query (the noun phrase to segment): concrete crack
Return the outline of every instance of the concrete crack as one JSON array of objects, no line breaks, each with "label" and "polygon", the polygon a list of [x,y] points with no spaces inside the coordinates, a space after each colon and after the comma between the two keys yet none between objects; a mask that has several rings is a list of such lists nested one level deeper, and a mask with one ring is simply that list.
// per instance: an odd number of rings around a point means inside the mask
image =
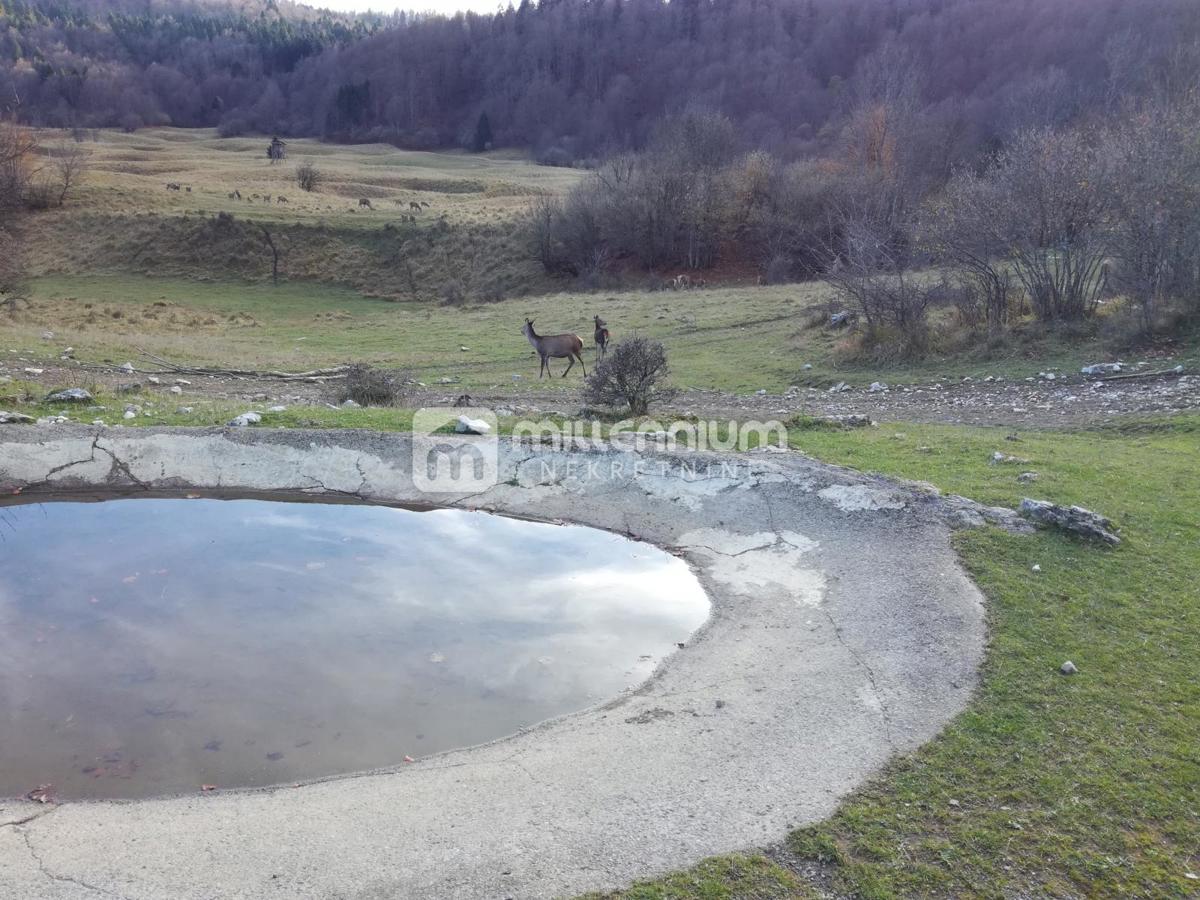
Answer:
[{"label": "concrete crack", "polygon": [[140,488],[148,490],[150,485],[135,476],[128,465],[118,458],[116,454],[99,443],[99,436],[93,440],[93,451],[98,450],[109,456],[112,461],[109,477],[112,478],[113,472],[118,472]]},{"label": "concrete crack", "polygon": [[0,822],[0,827],[17,826],[23,825],[50,814],[56,810],[59,806],[51,804],[52,805],[43,805],[40,809],[25,817],[4,822]]},{"label": "concrete crack", "polygon": [[28,831],[24,829],[18,829],[30,855],[37,865],[39,870],[45,877],[54,882],[74,885],[104,897],[118,898],[116,900],[134,900],[129,896],[105,889],[80,879],[51,872],[35,849]]},{"label": "concrete crack", "polygon": [[840,628],[829,610],[823,606],[819,607],[829,622],[839,643],[851,656],[866,675],[872,691],[880,703],[880,716],[883,726],[885,739],[890,747],[894,750],[895,744],[893,739],[890,716],[886,702],[877,682],[874,671],[866,661],[845,639]]}]

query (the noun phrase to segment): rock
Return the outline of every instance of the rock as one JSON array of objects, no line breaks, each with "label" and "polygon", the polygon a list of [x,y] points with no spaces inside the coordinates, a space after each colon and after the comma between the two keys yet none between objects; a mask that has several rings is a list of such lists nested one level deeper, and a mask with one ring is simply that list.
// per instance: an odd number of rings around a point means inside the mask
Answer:
[{"label": "rock", "polygon": [[994,451],[991,457],[991,462],[993,465],[1004,464],[1027,463],[1031,460],[1015,456],[1005,454],[999,451]]},{"label": "rock", "polygon": [[176,413],[179,414],[186,415],[191,414],[194,410],[194,408],[190,406],[182,406],[177,408]]},{"label": "rock", "polygon": [[120,368],[123,372],[131,373],[135,371],[135,368],[132,362],[127,362],[121,365]]},{"label": "rock", "polygon": [[1184,370],[1183,365],[1176,365],[1171,371],[1177,374],[1182,374]]},{"label": "rock", "polygon": [[286,411],[287,407],[283,405],[276,405],[270,407],[265,411],[268,413],[281,413]]},{"label": "rock", "polygon": [[142,389],[142,384],[139,382],[130,382],[126,383],[118,383],[115,389],[117,393],[136,393]]},{"label": "rock", "polygon": [[765,396],[767,393],[766,389],[759,389],[755,391],[755,396]]},{"label": "rock", "polygon": [[874,424],[868,416],[859,414],[846,414],[844,415],[831,415],[823,416],[822,419],[828,422],[846,427],[866,427]]},{"label": "rock", "polygon": [[0,425],[7,424],[33,424],[36,420],[32,417],[21,413],[0,410]]},{"label": "rock", "polygon": [[68,423],[70,420],[65,416],[55,415],[53,416],[44,417],[36,419],[36,424],[41,425],[55,425]]},{"label": "rock", "polygon": [[485,421],[477,419],[472,419],[464,415],[458,417],[455,429],[456,433],[464,434],[485,435],[489,433],[491,429],[490,424]]},{"label": "rock", "polygon": [[889,389],[888,384],[876,381],[872,383],[868,389],[868,392],[873,393],[887,392]]},{"label": "rock", "polygon": [[835,328],[842,327],[849,324],[857,319],[857,314],[851,310],[842,310],[830,315],[830,325]]},{"label": "rock", "polygon": [[456,383],[460,380],[456,377],[444,376],[438,379],[438,384],[452,384]]},{"label": "rock", "polygon": [[41,368],[27,367],[23,370],[25,374],[33,376],[40,376],[45,370]]},{"label": "rock", "polygon": [[175,385],[185,386],[189,386],[193,383],[186,379],[181,378],[177,378],[173,380]]},{"label": "rock", "polygon": [[95,400],[88,391],[82,388],[74,387],[53,392],[45,397],[45,402],[66,403],[91,403]]},{"label": "rock", "polygon": [[347,399],[341,403],[341,407],[351,409],[358,408],[362,406],[352,399]]},{"label": "rock", "polygon": [[838,393],[850,390],[852,389],[846,382],[842,381],[829,388],[829,393]]},{"label": "rock", "polygon": [[131,420],[136,418],[137,413],[132,410],[125,410],[122,417],[126,420]]},{"label": "rock", "polygon": [[1041,573],[1041,568],[1040,564],[1035,564],[1031,566],[1031,571],[1037,573]]},{"label": "rock", "polygon": [[41,336],[43,340],[50,341],[54,339],[54,332],[50,331],[44,331]]},{"label": "rock", "polygon": [[261,415],[256,412],[248,411],[237,416],[226,424],[229,427],[247,427],[261,422]]},{"label": "rock", "polygon": [[1019,474],[1018,481],[1022,483],[1030,483],[1038,480],[1039,476],[1038,472],[1027,471]]},{"label": "rock", "polygon": [[1029,498],[1023,498],[1019,507],[1020,514],[1028,519],[1043,525],[1055,527],[1101,541],[1114,546],[1122,541],[1113,531],[1113,523],[1105,517],[1084,508],[1076,506],[1067,507]]},{"label": "rock", "polygon": [[1111,363],[1100,363],[1088,365],[1081,368],[1081,373],[1088,376],[1096,376],[1106,374],[1114,374],[1122,371],[1124,364],[1120,362],[1115,362]]},{"label": "rock", "polygon": [[806,363],[802,368],[806,371],[813,369],[813,365],[809,363]]},{"label": "rock", "polygon": [[157,385],[161,383],[160,379],[156,376],[150,376],[146,379],[150,384]]},{"label": "rock", "polygon": [[466,346],[460,346],[459,350],[461,351],[459,352],[469,352],[470,348]]},{"label": "rock", "polygon": [[182,394],[182,388],[178,385],[172,385],[169,390],[171,394]]},{"label": "rock", "polygon": [[1064,675],[1071,675],[1075,674],[1079,671],[1072,661],[1067,660],[1059,668],[1060,673]]}]

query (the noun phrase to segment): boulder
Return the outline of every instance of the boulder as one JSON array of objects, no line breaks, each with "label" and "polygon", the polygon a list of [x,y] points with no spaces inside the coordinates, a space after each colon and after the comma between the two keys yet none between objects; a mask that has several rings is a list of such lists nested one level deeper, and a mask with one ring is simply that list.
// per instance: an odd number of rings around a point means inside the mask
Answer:
[{"label": "boulder", "polygon": [[491,427],[488,422],[478,419],[472,419],[464,415],[459,415],[455,429],[456,433],[462,434],[485,435],[491,431]]},{"label": "boulder", "polygon": [[248,411],[237,416],[228,422],[226,426],[233,427],[247,427],[261,422],[261,415],[256,412]]},{"label": "boulder", "polygon": [[827,415],[822,417],[823,420],[840,426],[856,428],[859,427],[867,427],[873,424],[872,420],[868,416],[859,414],[846,414],[842,415]]},{"label": "boulder", "polygon": [[93,397],[87,390],[77,387],[73,387],[53,392],[45,398],[45,402],[58,403],[90,403],[94,402]]},{"label": "boulder", "polygon": [[1081,368],[1081,373],[1087,376],[1096,376],[1108,374],[1115,374],[1122,371],[1124,364],[1120,362],[1115,362],[1111,363],[1100,363],[1088,365]]},{"label": "boulder", "polygon": [[33,424],[36,420],[32,417],[21,413],[0,410],[0,425],[7,424]]},{"label": "boulder", "polygon": [[1064,506],[1025,497],[1021,502],[1019,509],[1021,515],[1039,524],[1057,528],[1095,539],[1114,546],[1120,543],[1120,539],[1114,532],[1113,523],[1106,517],[1078,506]]},{"label": "boulder", "polygon": [[835,328],[841,327],[849,324],[857,319],[857,314],[851,310],[842,310],[830,315],[830,325]]}]

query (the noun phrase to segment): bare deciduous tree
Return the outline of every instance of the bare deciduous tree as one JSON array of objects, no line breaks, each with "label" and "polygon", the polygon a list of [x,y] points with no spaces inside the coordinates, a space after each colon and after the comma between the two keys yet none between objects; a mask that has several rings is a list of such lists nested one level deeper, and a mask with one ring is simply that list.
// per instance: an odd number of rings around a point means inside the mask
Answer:
[{"label": "bare deciduous tree", "polygon": [[69,193],[76,187],[86,174],[88,162],[88,152],[77,142],[63,140],[59,142],[52,152],[52,164],[57,183],[57,203],[60,207],[65,203]]},{"label": "bare deciduous tree", "polygon": [[1200,126],[1200,104],[1194,97],[1182,102],[1156,104],[1118,119],[1104,134],[1103,145],[1114,174],[1112,182],[1113,209],[1109,260],[1104,268],[1109,288],[1133,301],[1140,312],[1142,328],[1148,332],[1155,328],[1157,313],[1168,299],[1189,300],[1200,309],[1200,145],[1195,138]]},{"label": "bare deciduous tree", "polygon": [[1113,212],[1113,170],[1095,135],[1078,131],[1057,132],[1041,130],[1020,133],[1009,147],[997,154],[982,174],[959,171],[945,194],[954,204],[946,213],[953,217],[957,233],[951,253],[960,262],[973,253],[981,258],[972,263],[976,273],[984,272],[983,256],[996,253],[1000,261],[1007,263],[1026,292],[1038,318],[1044,321],[1081,319],[1093,313],[1104,291],[1104,262],[1108,254],[1110,218]]}]

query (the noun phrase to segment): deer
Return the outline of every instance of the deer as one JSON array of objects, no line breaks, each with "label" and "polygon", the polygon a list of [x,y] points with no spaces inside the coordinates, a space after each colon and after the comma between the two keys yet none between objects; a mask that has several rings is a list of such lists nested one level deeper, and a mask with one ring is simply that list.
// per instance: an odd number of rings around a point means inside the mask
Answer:
[{"label": "deer", "polygon": [[526,318],[522,332],[536,351],[540,358],[539,381],[545,372],[552,376],[548,361],[553,358],[568,358],[569,364],[561,377],[565,378],[577,359],[583,368],[583,375],[587,375],[582,354],[583,342],[577,335],[569,333],[541,336],[536,334],[533,320]]},{"label": "deer", "polygon": [[359,208],[364,208],[373,209],[370,199],[366,198],[360,198],[358,201]]},{"label": "deer", "polygon": [[409,201],[409,210],[415,210],[420,211],[422,208],[420,203],[415,201]]},{"label": "deer", "polygon": [[594,317],[594,339],[597,349],[597,354],[599,359],[603,359],[606,353],[610,337],[610,333],[606,327],[606,324],[598,315]]}]

